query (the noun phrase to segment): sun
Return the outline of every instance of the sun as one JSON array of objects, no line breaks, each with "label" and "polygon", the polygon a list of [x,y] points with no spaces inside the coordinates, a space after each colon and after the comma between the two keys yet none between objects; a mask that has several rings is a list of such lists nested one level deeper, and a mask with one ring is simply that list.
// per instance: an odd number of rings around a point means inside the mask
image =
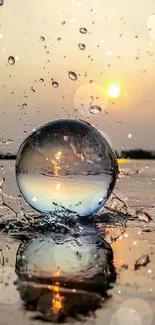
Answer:
[{"label": "sun", "polygon": [[107,89],[107,93],[110,98],[117,98],[119,96],[120,92],[120,86],[117,84],[113,84],[115,83],[111,84],[110,84]]}]

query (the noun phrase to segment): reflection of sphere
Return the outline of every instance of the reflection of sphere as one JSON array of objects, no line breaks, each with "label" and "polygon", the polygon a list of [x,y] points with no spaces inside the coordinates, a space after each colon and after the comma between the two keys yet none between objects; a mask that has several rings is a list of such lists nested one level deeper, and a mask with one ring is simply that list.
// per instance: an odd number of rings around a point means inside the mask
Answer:
[{"label": "reflection of sphere", "polygon": [[[83,235],[76,237],[66,234],[62,234],[55,232],[50,233],[50,236],[46,234],[40,237],[21,244],[17,252],[16,261],[16,272],[19,278],[18,285],[18,289],[23,300],[36,306],[38,311],[47,319],[55,319],[64,312],[65,316],[73,311],[76,313],[83,312],[87,313],[89,310],[98,308],[106,291],[109,287],[109,283],[116,281],[116,276],[115,269],[113,265],[113,255],[111,247],[104,240],[100,240],[96,231],[93,227],[84,225]],[[57,299],[59,309],[55,310],[54,306]]]},{"label": "reflection of sphere", "polygon": [[[104,111],[107,106],[108,102],[108,98],[104,95],[103,89],[99,85],[92,83],[93,84],[88,83],[90,84],[85,84],[80,87],[77,91],[74,97],[74,103],[75,107],[78,111],[80,113],[83,115],[88,116],[92,116],[92,114],[97,115]],[[100,109],[95,109],[96,106],[96,108],[98,107]],[[93,111],[92,108],[92,107],[94,107]]]},{"label": "reflection of sphere", "polygon": [[52,213],[60,206],[75,212],[82,216],[88,216],[99,210],[104,204],[114,187],[117,175],[118,169],[117,161],[114,153],[106,140],[97,129],[86,122],[81,120],[62,119],[50,122],[40,127],[27,138],[21,146],[17,155],[16,168],[16,173],[18,186],[26,201],[34,208],[42,213]]},{"label": "reflection of sphere", "polygon": [[[19,276],[25,273],[30,274],[36,274],[36,278],[39,274],[52,279],[58,277],[60,283],[63,278],[67,281],[74,282],[74,287],[78,283],[79,288],[87,288],[88,291],[92,290],[91,285],[89,282],[91,278],[93,278],[99,274],[103,274],[102,282],[96,290],[101,293],[104,293],[106,282],[108,285],[108,280],[112,279],[113,273],[112,275],[113,265],[112,266],[113,257],[112,250],[109,244],[99,239],[95,229],[84,225],[84,234],[76,238],[67,234],[57,234],[57,232],[52,232],[50,236],[44,235],[39,238],[31,240],[29,242],[21,244],[17,252],[16,261],[16,272]],[[79,283],[81,278],[82,277],[84,283]]]}]

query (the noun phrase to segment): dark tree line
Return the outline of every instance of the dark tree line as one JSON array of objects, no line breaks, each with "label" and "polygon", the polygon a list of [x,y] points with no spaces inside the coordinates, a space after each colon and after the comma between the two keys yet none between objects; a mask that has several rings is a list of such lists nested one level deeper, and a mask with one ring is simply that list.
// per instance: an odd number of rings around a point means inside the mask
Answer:
[{"label": "dark tree line", "polygon": [[135,149],[133,150],[125,150],[121,151],[120,157],[123,158],[138,159],[155,159],[155,154],[150,151],[145,150],[141,149]]},{"label": "dark tree line", "polygon": [[[126,158],[133,159],[155,159],[155,151],[154,153],[150,151],[141,149],[134,149],[132,150],[124,150],[119,154],[116,150],[115,153],[117,158],[123,158],[128,159]],[[16,155],[14,154],[0,154],[0,159],[16,159]]]}]

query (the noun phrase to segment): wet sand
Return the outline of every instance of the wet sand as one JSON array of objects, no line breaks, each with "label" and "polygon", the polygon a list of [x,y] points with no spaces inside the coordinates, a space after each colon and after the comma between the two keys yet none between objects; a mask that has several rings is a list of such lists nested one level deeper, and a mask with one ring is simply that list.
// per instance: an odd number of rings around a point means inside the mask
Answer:
[{"label": "wet sand", "polygon": [[[121,325],[127,324],[134,325],[150,325],[155,323],[155,238],[154,234],[155,224],[155,210],[154,206],[155,196],[155,162],[146,162],[127,164],[121,164],[120,167],[125,174],[122,174],[117,184],[114,192],[128,204],[130,210],[134,212],[135,208],[144,207],[147,212],[151,214],[153,220],[149,223],[137,220],[128,222],[125,232],[112,246],[114,253],[114,260],[117,270],[117,280],[113,287],[109,292],[109,299],[104,302],[102,308],[96,311],[96,318],[92,317],[86,319],[86,323],[92,324]],[[3,252],[4,261],[1,254],[0,260],[1,264],[0,269],[1,271],[0,276],[3,277],[3,283],[0,283],[0,324],[5,325],[27,325],[42,324],[42,320],[34,320],[35,313],[24,310],[22,302],[16,292],[16,287],[12,284],[15,278],[14,271],[16,252],[20,242],[13,239],[5,235],[0,235],[0,246]],[[150,263],[136,271],[134,269],[134,265],[136,260],[144,254],[148,254],[150,258]],[[5,187],[5,193],[11,196],[10,189],[7,193],[8,183]],[[122,265],[128,266],[121,268]]]}]

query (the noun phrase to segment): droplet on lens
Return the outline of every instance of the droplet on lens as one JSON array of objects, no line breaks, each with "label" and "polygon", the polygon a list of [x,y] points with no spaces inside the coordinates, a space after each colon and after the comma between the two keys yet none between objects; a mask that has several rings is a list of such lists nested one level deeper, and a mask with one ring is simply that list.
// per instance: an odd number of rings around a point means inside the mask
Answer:
[{"label": "droplet on lens", "polygon": [[78,46],[80,50],[84,50],[86,48],[85,44],[79,43]]},{"label": "droplet on lens", "polygon": [[[98,130],[85,121],[73,119],[59,119],[48,123],[40,127],[25,140],[18,151],[16,163],[16,175],[19,188],[25,199],[33,208],[42,213],[52,213],[60,207],[73,211],[82,216],[87,216],[92,214],[102,207],[113,190],[116,180],[118,171],[118,167],[116,157],[113,151],[106,140]],[[103,159],[98,159],[102,155]]]},{"label": "droplet on lens", "polygon": [[39,81],[41,82],[39,83],[41,83],[45,82],[44,81],[43,77],[42,79],[41,77]]},{"label": "droplet on lens", "polygon": [[10,65],[14,65],[15,63],[15,58],[13,56],[9,56],[8,58],[8,62]]},{"label": "droplet on lens", "polygon": [[85,34],[87,34],[87,29],[83,27],[79,29],[80,33]]},{"label": "droplet on lens", "polygon": [[4,3],[4,0],[0,0],[0,5],[1,7]]},{"label": "droplet on lens", "polygon": [[69,78],[74,81],[77,80],[77,76],[75,72],[71,71],[69,71],[68,74]]},{"label": "droplet on lens", "polygon": [[96,105],[92,105],[91,107],[90,105],[89,111],[91,114],[96,115],[97,115],[102,112],[102,111],[101,107]]}]

